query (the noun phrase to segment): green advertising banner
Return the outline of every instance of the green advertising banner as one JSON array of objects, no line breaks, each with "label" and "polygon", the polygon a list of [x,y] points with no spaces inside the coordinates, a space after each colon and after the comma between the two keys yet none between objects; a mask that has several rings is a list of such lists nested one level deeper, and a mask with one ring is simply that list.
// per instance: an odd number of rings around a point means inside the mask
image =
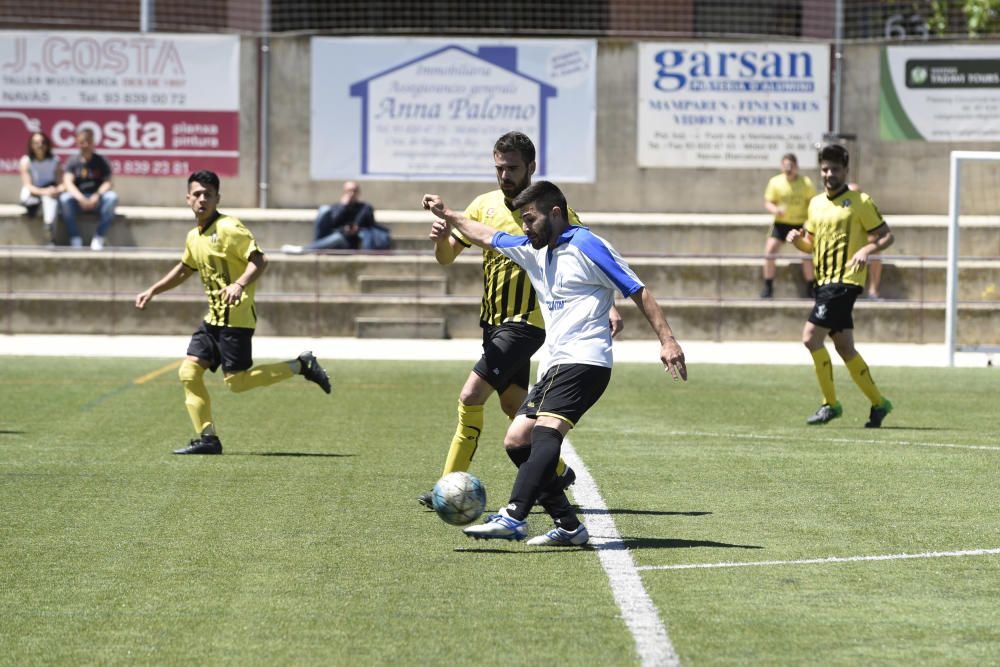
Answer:
[{"label": "green advertising banner", "polygon": [[995,46],[942,46],[892,46],[883,48],[881,56],[880,119],[880,136],[882,140],[917,140],[941,142],[1000,142],[1000,53]]}]

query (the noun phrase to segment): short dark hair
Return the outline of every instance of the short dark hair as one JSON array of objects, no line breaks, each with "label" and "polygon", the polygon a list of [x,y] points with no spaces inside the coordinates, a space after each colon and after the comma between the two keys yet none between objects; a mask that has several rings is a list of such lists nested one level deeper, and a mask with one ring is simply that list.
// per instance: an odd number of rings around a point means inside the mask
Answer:
[{"label": "short dark hair", "polygon": [[793,153],[787,153],[782,156],[782,162],[789,159],[793,164],[798,165],[797,156]]},{"label": "short dark hair", "polygon": [[520,209],[533,202],[537,210],[547,215],[552,208],[558,206],[562,212],[564,216],[568,216],[567,203],[565,197],[559,188],[551,182],[542,180],[535,182],[526,188],[513,200],[512,205],[515,210]]},{"label": "short dark hair", "polygon": [[847,149],[843,146],[839,144],[829,144],[824,146],[819,150],[818,159],[820,162],[824,161],[837,163],[846,168],[849,163],[849,154]]},{"label": "short dark hair", "polygon": [[536,155],[536,150],[534,144],[528,136],[518,131],[511,131],[501,136],[496,142],[494,146],[494,153],[504,153],[512,151],[518,152],[526,164],[535,161]]},{"label": "short dark hair", "polygon": [[201,170],[191,174],[187,181],[188,190],[190,190],[190,184],[196,182],[206,187],[213,186],[217,193],[220,188],[220,180],[218,176],[215,172],[207,170]]}]

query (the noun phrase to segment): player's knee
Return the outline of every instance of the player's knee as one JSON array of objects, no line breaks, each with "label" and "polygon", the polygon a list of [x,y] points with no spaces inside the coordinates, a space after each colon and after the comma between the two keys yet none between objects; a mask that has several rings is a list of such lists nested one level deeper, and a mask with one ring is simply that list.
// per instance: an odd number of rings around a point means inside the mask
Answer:
[{"label": "player's knee", "polygon": [[501,395],[500,400],[500,405],[502,410],[509,418],[513,419],[516,415],[518,409],[520,408],[521,402],[514,399],[508,398]]},{"label": "player's knee", "polygon": [[246,391],[251,388],[248,382],[249,377],[247,371],[239,371],[239,372],[231,374],[225,376],[224,381],[225,384],[230,391],[234,393],[241,393]]},{"label": "player's knee", "polygon": [[206,370],[195,362],[188,360],[184,360],[178,370],[178,377],[182,385],[187,386],[200,380]]}]

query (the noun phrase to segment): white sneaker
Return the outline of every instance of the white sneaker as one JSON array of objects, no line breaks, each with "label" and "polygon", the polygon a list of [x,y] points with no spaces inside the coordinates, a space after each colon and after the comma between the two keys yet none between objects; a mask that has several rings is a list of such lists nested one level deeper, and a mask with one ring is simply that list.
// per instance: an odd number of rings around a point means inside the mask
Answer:
[{"label": "white sneaker", "polygon": [[103,250],[105,246],[105,242],[104,237],[98,236],[93,236],[90,246],[91,250],[99,251]]},{"label": "white sneaker", "polygon": [[581,523],[575,531],[568,531],[560,527],[556,527],[545,534],[533,538],[526,543],[530,546],[581,546],[585,544],[589,541],[589,534],[585,526]]},{"label": "white sneaker", "polygon": [[75,248],[82,248],[83,244],[81,237],[72,237],[70,240],[70,247]]},{"label": "white sneaker", "polygon": [[303,246],[299,245],[289,244],[285,244],[281,246],[281,252],[287,254],[303,254]]},{"label": "white sneaker", "polygon": [[465,528],[463,532],[468,536],[477,539],[492,539],[523,540],[527,535],[527,522],[517,520],[509,516],[506,509],[502,509],[496,514],[492,514],[488,516],[485,523]]}]

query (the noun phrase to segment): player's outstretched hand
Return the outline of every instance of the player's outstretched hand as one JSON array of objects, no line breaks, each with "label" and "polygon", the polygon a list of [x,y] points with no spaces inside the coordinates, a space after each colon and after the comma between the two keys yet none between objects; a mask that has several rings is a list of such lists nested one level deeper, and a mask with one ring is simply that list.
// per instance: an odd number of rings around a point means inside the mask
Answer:
[{"label": "player's outstretched hand", "polygon": [[441,220],[435,220],[432,224],[429,236],[430,239],[436,242],[444,240],[448,238],[450,234],[449,227],[447,223]]},{"label": "player's outstretched hand", "polygon": [[801,228],[793,228],[787,233],[786,238],[786,242],[794,244],[794,241],[798,238],[802,236],[802,232]]},{"label": "player's outstretched hand", "polygon": [[149,303],[153,296],[152,290],[146,290],[136,296],[135,303],[135,308],[142,310]]},{"label": "player's outstretched hand", "polygon": [[616,337],[624,328],[624,321],[619,311],[614,307],[612,307],[609,312],[609,324],[611,331],[612,338]]},{"label": "player's outstretched hand", "polygon": [[665,372],[669,372],[672,376],[674,380],[687,380],[687,372],[684,353],[676,339],[671,336],[664,343],[661,347],[661,361],[664,365]]}]

